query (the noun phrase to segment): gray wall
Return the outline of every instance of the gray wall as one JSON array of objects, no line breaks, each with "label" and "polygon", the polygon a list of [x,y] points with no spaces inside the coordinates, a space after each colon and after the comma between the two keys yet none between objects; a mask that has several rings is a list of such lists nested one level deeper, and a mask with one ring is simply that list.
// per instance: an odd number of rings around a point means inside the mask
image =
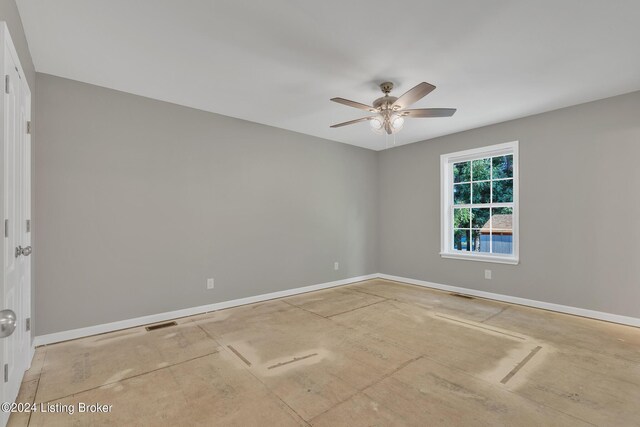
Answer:
[{"label": "gray wall", "polygon": [[[637,224],[640,217],[640,114],[640,92],[629,94],[460,133],[379,152],[379,238],[378,266],[382,273],[629,316],[640,317],[640,228]],[[520,264],[516,266],[440,258],[440,169],[439,158],[441,154],[515,140],[520,140]],[[484,280],[484,269],[493,269],[493,280]]]},{"label": "gray wall", "polygon": [[[37,74],[37,132],[41,137],[36,147],[35,220],[38,226],[35,302],[38,316],[36,335],[45,334],[378,272],[376,262],[377,198],[377,154],[368,150],[47,75]],[[215,290],[205,290],[207,277],[215,277]],[[340,271],[334,271],[334,261],[340,262]]]},{"label": "gray wall", "polygon": [[[22,67],[32,94],[31,107],[32,112],[31,117],[33,125],[36,121],[35,112],[35,98],[34,100],[36,74],[32,59],[17,6],[14,0],[0,0],[0,21],[6,21]],[[38,255],[34,253],[32,256],[32,278],[31,282],[32,292],[32,306],[31,313],[32,325],[37,324],[37,317],[35,311],[35,301],[33,296],[35,292],[35,278],[34,280],[35,260]],[[34,231],[32,237],[32,243],[35,242],[37,231],[37,226],[34,222],[32,229]],[[36,139],[35,130],[33,130],[31,140],[35,149]],[[32,213],[35,208],[35,196],[32,192]],[[32,183],[34,180],[34,171],[32,166]],[[32,156],[32,163],[36,157]],[[32,327],[32,339],[34,333]]]},{"label": "gray wall", "polygon": [[[636,167],[640,152],[640,92],[634,93],[379,152],[375,152],[38,73],[36,90],[39,143],[35,146],[36,250],[36,335],[55,332],[377,272],[624,315],[640,317],[640,257],[637,250],[640,234],[635,220],[640,216],[640,168]],[[439,154],[514,140],[520,140],[521,263],[514,266],[440,258]],[[216,290],[205,290],[206,277],[216,278]],[[493,280],[484,280],[484,269],[493,269]],[[333,271],[333,261],[340,261],[340,271]]]}]

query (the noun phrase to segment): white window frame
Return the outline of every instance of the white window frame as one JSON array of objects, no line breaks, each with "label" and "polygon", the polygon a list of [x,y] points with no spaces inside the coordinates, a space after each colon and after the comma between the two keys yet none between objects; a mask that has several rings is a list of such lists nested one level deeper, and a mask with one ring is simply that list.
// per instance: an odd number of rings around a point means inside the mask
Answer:
[{"label": "white window frame", "polygon": [[[441,249],[440,254],[442,258],[447,258],[496,263],[511,264],[519,264],[519,172],[518,141],[511,142],[483,147],[441,155]],[[509,154],[513,154],[513,254],[509,255],[458,251],[453,249],[453,199],[453,164],[456,163]]]}]

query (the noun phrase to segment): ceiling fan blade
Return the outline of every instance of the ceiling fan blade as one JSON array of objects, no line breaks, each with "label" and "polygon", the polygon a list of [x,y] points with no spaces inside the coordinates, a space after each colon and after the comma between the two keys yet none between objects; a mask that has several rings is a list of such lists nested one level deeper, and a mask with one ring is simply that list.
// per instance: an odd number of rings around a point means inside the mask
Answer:
[{"label": "ceiling fan blade", "polygon": [[336,128],[353,124],[373,119],[376,116],[369,116],[365,117],[349,121],[337,124],[330,126],[332,128]]},{"label": "ceiling fan blade", "polygon": [[407,107],[421,99],[435,89],[435,86],[425,82],[422,82],[411,89],[398,98],[392,105],[392,107],[406,108]]},{"label": "ceiling fan blade", "polygon": [[456,109],[450,108],[428,108],[426,109],[416,109],[402,110],[398,112],[403,115],[412,118],[421,118],[444,117],[449,117],[453,115],[456,111]]},{"label": "ceiling fan blade", "polygon": [[342,104],[348,106],[360,109],[371,112],[375,112],[376,110],[374,107],[353,101],[342,98],[336,97],[338,98],[332,98],[331,101]]}]

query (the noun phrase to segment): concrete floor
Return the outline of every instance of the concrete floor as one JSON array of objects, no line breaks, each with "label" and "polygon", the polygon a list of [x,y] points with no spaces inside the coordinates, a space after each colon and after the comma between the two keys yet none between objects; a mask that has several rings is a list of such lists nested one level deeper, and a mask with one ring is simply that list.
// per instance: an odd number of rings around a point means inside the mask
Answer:
[{"label": "concrete floor", "polygon": [[575,425],[640,426],[640,329],[481,299],[469,299],[441,292],[384,280],[372,280],[352,285],[180,319],[178,325],[149,332],[140,327],[38,348],[32,368],[25,376],[18,401],[69,404],[80,402],[113,405],[108,414],[57,414],[37,412],[11,415],[9,426],[55,426],[183,426],[207,425],[270,426],[307,425],[329,426],[438,425],[571,426]]}]

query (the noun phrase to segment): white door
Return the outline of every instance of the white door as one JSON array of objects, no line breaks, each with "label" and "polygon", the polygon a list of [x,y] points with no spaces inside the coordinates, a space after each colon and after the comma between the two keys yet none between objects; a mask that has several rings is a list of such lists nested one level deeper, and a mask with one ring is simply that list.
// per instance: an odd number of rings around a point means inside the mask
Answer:
[{"label": "white door", "polygon": [[[1,401],[13,402],[17,395],[23,375],[30,362],[30,335],[28,321],[30,310],[30,222],[30,154],[31,150],[27,124],[30,119],[30,92],[6,27],[3,22],[0,28],[2,35],[2,67],[4,72],[2,114],[2,135],[3,139],[2,162],[2,179],[4,230],[2,290],[0,297],[0,354],[2,358],[0,368],[0,378],[2,378]],[[5,424],[9,414],[2,413],[1,425]]]}]

